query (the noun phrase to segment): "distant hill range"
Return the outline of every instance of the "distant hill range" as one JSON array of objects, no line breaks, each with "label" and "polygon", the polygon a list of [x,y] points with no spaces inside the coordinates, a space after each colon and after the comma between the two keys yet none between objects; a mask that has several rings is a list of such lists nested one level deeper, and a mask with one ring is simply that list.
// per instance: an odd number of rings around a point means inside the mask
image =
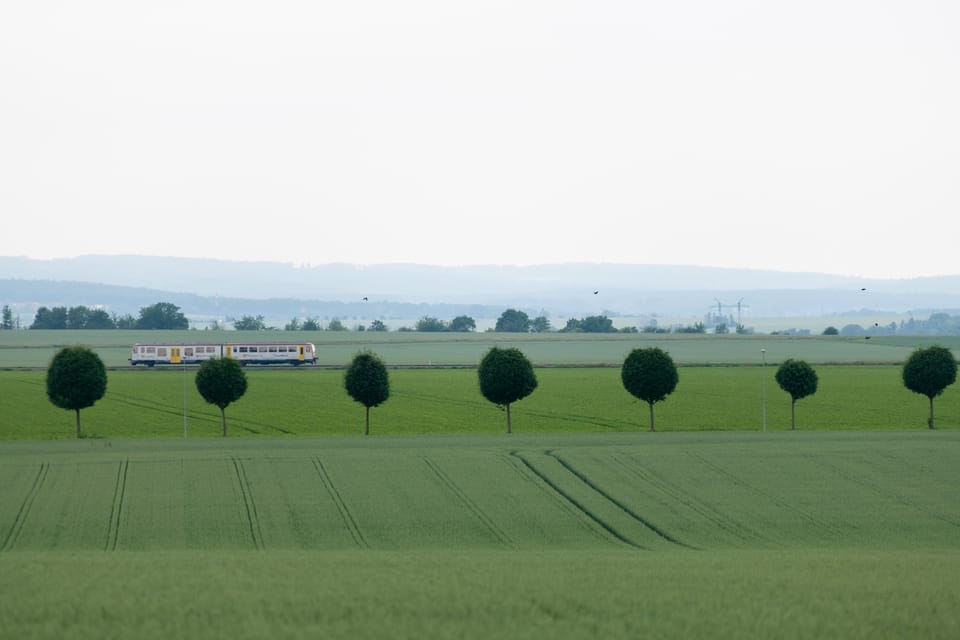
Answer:
[{"label": "distant hill range", "polygon": [[463,314],[478,318],[497,317],[506,308],[518,308],[532,315],[579,318],[587,315],[700,317],[711,312],[747,318],[838,314],[866,310],[923,314],[960,309],[960,275],[895,280],[855,278],[825,274],[688,266],[576,263],[527,266],[480,265],[451,267],[409,264],[356,265],[348,264],[297,265],[277,262],[247,262],[128,255],[124,256],[85,256],[67,259],[40,260],[21,257],[0,257],[0,302],[25,311],[41,306],[98,306],[117,314],[137,314],[140,308],[160,301],[176,303],[188,316],[217,318],[263,315],[270,318],[416,318],[428,315],[446,319]]}]

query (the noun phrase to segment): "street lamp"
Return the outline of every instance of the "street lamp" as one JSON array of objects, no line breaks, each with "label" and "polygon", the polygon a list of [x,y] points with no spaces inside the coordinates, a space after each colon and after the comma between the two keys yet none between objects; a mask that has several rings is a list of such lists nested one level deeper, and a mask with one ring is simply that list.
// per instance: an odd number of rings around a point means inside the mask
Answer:
[{"label": "street lamp", "polygon": [[766,401],[765,384],[766,376],[765,372],[766,362],[765,357],[766,349],[761,349],[762,359],[763,364],[762,365],[762,431],[765,432],[767,423],[766,418]]}]

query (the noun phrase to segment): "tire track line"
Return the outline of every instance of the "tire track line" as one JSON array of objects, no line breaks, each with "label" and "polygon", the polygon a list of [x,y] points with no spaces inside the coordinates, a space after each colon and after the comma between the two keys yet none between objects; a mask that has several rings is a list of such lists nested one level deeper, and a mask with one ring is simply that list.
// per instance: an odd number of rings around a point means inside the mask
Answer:
[{"label": "tire track line", "polygon": [[615,454],[612,458],[614,462],[626,471],[671,498],[740,540],[746,541],[747,537],[770,543],[775,541],[704,502],[667,480],[660,474],[648,468],[641,466],[640,462],[634,459],[625,459]]},{"label": "tire track line", "polygon": [[544,453],[555,460],[565,469],[605,499],[617,507],[630,517],[666,541],[685,548],[694,549],[691,545],[683,542],[671,535],[646,518],[634,511],[628,506],[613,496],[594,482],[585,474],[577,469],[570,463],[557,454],[552,449]]},{"label": "tire track line", "polygon": [[256,550],[264,550],[264,545],[263,538],[255,502],[253,498],[245,468],[240,460],[235,457],[231,457],[240,487],[243,500],[246,512],[249,530],[253,544]]},{"label": "tire track line", "polygon": [[455,496],[490,532],[501,543],[509,546],[513,546],[513,542],[505,532],[497,526],[496,522],[491,518],[434,462],[428,458],[423,458],[424,463]]},{"label": "tire track line", "polygon": [[817,526],[836,535],[842,535],[842,531],[837,527],[821,520],[809,512],[783,500],[768,492],[760,489],[703,456],[691,451],[687,451],[690,457],[724,477],[736,485],[746,489],[757,495],[765,498],[779,508],[799,515],[804,519]]},{"label": "tire track line", "polygon": [[126,459],[118,465],[117,476],[111,510],[108,521],[107,538],[104,551],[116,551],[118,544],[121,518],[129,465],[129,459]]},{"label": "tire track line", "polygon": [[318,456],[314,456],[312,460],[322,483],[333,501],[339,513],[344,524],[357,546],[361,547],[370,548],[369,544],[365,539],[360,528],[357,523],[339,492],[336,488],[327,470]]},{"label": "tire track line", "polygon": [[518,459],[535,475],[552,490],[567,501],[583,514],[616,539],[631,547],[642,550],[647,550],[647,548],[628,538],[591,511],[588,507],[580,502],[554,482],[543,472],[537,469],[526,457],[515,450],[509,453]]},{"label": "tire track line", "polygon": [[40,466],[32,484],[20,507],[12,525],[5,538],[2,546],[0,546],[0,551],[8,551],[12,549],[21,533],[25,522],[31,510],[37,496],[41,490],[50,467],[50,462],[43,462]]}]

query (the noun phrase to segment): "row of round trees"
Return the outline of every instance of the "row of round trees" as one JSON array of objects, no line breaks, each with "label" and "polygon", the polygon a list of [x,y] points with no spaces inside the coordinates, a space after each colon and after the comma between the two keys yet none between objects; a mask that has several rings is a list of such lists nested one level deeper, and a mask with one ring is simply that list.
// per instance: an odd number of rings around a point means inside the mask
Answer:
[{"label": "row of round trees", "polygon": [[[76,412],[76,435],[81,438],[80,410],[91,406],[105,394],[107,382],[106,369],[99,356],[86,347],[74,346],[61,349],[54,357],[48,369],[46,383],[48,397],[55,406]],[[508,434],[512,432],[511,404],[531,394],[539,386],[532,364],[519,349],[493,347],[484,356],[478,366],[478,377],[481,394],[489,401],[505,408]],[[668,353],[657,347],[634,349],[625,359],[621,369],[622,384],[629,393],[649,405],[650,431],[655,431],[654,405],[665,400],[675,389],[679,381],[678,369]],[[958,365],[950,349],[935,345],[914,350],[902,369],[902,380],[907,389],[929,397],[928,428],[934,429],[934,399],[956,380]],[[226,407],[243,396],[247,389],[246,377],[240,363],[229,358],[206,360],[198,369],[195,381],[198,391],[205,401],[220,408],[223,436],[227,436]],[[390,388],[387,367],[377,355],[369,351],[356,354],[344,374],[344,388],[350,397],[365,407],[365,434],[369,434],[371,408],[378,406],[389,398]],[[818,381],[816,371],[803,360],[787,359],[777,369],[775,376],[778,385],[791,396],[791,429],[795,429],[795,406],[797,401],[816,392]]]}]

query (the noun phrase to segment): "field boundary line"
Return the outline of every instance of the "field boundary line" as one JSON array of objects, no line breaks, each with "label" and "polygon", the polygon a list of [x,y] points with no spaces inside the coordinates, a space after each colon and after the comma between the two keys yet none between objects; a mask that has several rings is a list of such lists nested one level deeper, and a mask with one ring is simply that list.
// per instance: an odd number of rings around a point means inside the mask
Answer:
[{"label": "field boundary line", "polygon": [[121,518],[129,465],[129,459],[126,459],[118,465],[117,478],[115,482],[114,494],[108,521],[107,538],[104,551],[116,551],[118,544],[120,525]]},{"label": "field boundary line", "polygon": [[492,519],[434,462],[428,458],[424,457],[423,460],[427,466],[467,509],[473,513],[482,524],[502,543],[506,545],[512,546],[513,542],[506,533],[502,531]]},{"label": "field boundary line", "polygon": [[16,542],[20,535],[27,517],[31,510],[34,502],[41,489],[50,467],[50,462],[43,462],[40,466],[32,484],[19,509],[13,524],[8,532],[0,551],[9,551]]},{"label": "field boundary line", "polygon": [[605,531],[618,540],[631,547],[642,550],[648,550],[647,548],[636,542],[628,538],[598,516],[554,482],[548,478],[546,474],[538,469],[523,455],[515,450],[510,452],[510,455],[514,456],[520,460],[526,467],[551,489],[570,503],[580,512],[597,524]]},{"label": "field boundary line", "polygon": [[253,498],[245,468],[240,459],[232,456],[232,460],[240,487],[243,500],[246,511],[248,524],[251,536],[255,549],[260,550],[264,550],[264,543],[258,515],[255,502]]},{"label": "field boundary line", "polygon": [[370,548],[369,543],[365,539],[360,528],[339,492],[336,488],[327,470],[319,456],[314,456],[312,459],[317,472],[324,487],[333,501],[338,511],[345,526],[353,538],[357,546]]},{"label": "field boundary line", "polygon": [[666,541],[688,549],[696,548],[679,540],[633,510],[605,490],[563,458],[553,450],[549,450],[544,453],[554,459],[565,469],[576,477],[582,482],[636,521]]}]

